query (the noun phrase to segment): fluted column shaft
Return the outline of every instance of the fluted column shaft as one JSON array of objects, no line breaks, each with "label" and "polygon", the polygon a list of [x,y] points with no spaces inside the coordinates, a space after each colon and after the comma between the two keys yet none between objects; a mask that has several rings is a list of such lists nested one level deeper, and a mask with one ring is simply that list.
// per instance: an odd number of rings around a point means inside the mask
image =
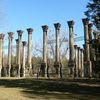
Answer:
[{"label": "fluted column shaft", "polygon": [[80,47],[78,47],[78,75],[80,78],[81,74],[81,56],[80,51]]},{"label": "fluted column shaft", "polygon": [[20,76],[20,72],[21,64],[21,49],[22,39],[22,35],[23,31],[21,30],[16,31],[18,32],[18,58],[17,56],[18,64],[18,76]]},{"label": "fluted column shaft", "polygon": [[18,39],[16,39],[16,64],[18,64]]},{"label": "fluted column shaft", "polygon": [[89,22],[87,18],[86,19],[82,19],[82,20],[84,27],[84,35],[85,47],[85,53],[86,57],[85,55],[86,59],[84,60],[89,61],[90,61],[90,54],[89,41],[89,37],[88,28],[88,24]]},{"label": "fluted column shaft", "polygon": [[72,21],[68,21],[69,31],[69,52],[70,56],[69,54],[69,60],[73,62],[75,57],[74,50],[74,35],[73,28],[74,22]]},{"label": "fluted column shaft", "polygon": [[59,62],[60,58],[60,53],[59,40],[60,30],[61,24],[60,23],[56,23],[54,24],[56,36],[56,50],[55,54],[56,52],[55,58],[55,62]]},{"label": "fluted column shaft", "polygon": [[3,44],[4,34],[0,34],[0,73],[1,77],[3,73],[2,71],[3,65]]},{"label": "fluted column shaft", "polygon": [[73,29],[74,21],[72,20],[73,21],[68,21],[69,31],[69,65],[68,63],[69,69],[69,73],[71,77],[74,77],[74,71],[75,63],[74,59],[75,59],[74,46],[74,34]]},{"label": "fluted column shaft", "polygon": [[81,57],[81,76],[83,79],[84,75],[84,58],[83,53],[83,49],[80,49]]},{"label": "fluted column shaft", "polygon": [[42,27],[43,33],[43,61],[41,65],[42,77],[47,77],[47,36],[48,26],[47,25],[43,25]]},{"label": "fluted column shaft", "polygon": [[9,32],[8,35],[9,42],[8,45],[8,75],[10,78],[10,73],[11,67],[12,61],[11,63],[12,59],[12,42],[13,36],[12,38],[13,33],[11,32]]},{"label": "fluted column shaft", "polygon": [[23,46],[22,52],[23,50],[22,55],[22,68],[23,66],[22,71],[22,76],[25,77],[25,62],[26,62],[25,58],[26,46],[26,41],[24,41],[22,42]]},{"label": "fluted column shaft", "polygon": [[32,66],[31,62],[32,56],[32,35],[33,29],[31,28],[29,28],[27,29],[28,33],[28,66],[31,70]]},{"label": "fluted column shaft", "polygon": [[43,33],[43,62],[46,63],[47,63],[47,33],[48,27],[49,26],[45,25],[43,27],[42,25]]},{"label": "fluted column shaft", "polygon": [[77,45],[74,45],[75,53],[75,71],[74,69],[75,73],[74,71],[76,77],[78,77],[78,54]]}]

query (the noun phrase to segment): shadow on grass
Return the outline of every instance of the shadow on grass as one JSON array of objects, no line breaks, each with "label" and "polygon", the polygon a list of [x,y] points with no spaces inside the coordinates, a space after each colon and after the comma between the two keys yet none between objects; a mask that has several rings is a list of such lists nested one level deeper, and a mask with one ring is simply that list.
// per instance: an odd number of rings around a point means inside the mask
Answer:
[{"label": "shadow on grass", "polygon": [[[91,84],[97,83],[100,84],[100,82],[100,81],[94,81],[90,80],[92,81],[84,80],[61,80],[63,81],[57,80],[45,80],[29,79],[0,79],[0,86],[3,86],[13,88],[22,88],[23,90],[22,92],[26,94],[26,96],[31,97],[29,98],[33,98],[32,94],[33,95],[41,96],[40,95],[42,96],[45,95],[53,96],[52,95],[56,97],[56,99],[58,95],[58,99],[61,95],[59,94],[64,94],[61,96],[67,95],[68,97],[71,93],[71,97],[74,98],[75,98],[75,95],[79,95],[76,97],[77,99],[82,98],[79,96],[89,96],[89,98],[92,96],[99,97],[100,93],[100,85],[98,86],[94,86],[96,85],[88,86]],[[84,83],[88,85],[82,85],[80,85]]]}]

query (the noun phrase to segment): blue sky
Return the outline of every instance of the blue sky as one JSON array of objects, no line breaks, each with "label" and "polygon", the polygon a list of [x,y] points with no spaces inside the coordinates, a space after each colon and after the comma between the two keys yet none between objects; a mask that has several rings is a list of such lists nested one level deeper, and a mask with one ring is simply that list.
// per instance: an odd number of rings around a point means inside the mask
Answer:
[{"label": "blue sky", "polygon": [[[32,35],[33,41],[37,41],[40,39],[42,39],[42,34],[43,34],[41,26],[45,24],[49,26],[49,30],[53,30],[54,33],[54,26],[53,24],[57,22],[61,23],[61,31],[65,31],[68,32],[68,28],[67,21],[72,20],[76,21],[75,22],[74,28],[74,32],[79,36],[83,36],[83,29],[82,18],[87,17],[84,15],[84,11],[86,11],[86,7],[87,3],[89,0],[0,0],[0,2],[1,6],[0,6],[2,14],[1,12],[1,15],[0,20],[2,20],[2,22],[0,26],[0,32],[7,34],[7,32],[11,31],[15,33],[14,36],[13,44],[15,44],[15,39],[17,38],[17,34],[16,30],[21,29],[24,31],[23,36],[22,36],[24,41],[25,39],[27,42],[27,33],[26,29],[30,27],[31,27],[35,30],[34,31]],[[79,46],[80,45],[84,42],[78,42]]]}]

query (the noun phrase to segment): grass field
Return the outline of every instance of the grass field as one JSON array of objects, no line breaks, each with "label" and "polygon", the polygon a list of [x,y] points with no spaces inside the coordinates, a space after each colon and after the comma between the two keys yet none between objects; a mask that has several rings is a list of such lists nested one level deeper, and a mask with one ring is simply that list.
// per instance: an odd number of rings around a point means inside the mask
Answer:
[{"label": "grass field", "polygon": [[100,100],[100,81],[94,80],[58,80],[56,79],[57,80],[50,79],[52,80],[38,79],[39,80],[31,78],[27,79],[26,78],[20,79],[8,78],[10,79],[5,78],[7,79],[0,79],[0,100]]}]

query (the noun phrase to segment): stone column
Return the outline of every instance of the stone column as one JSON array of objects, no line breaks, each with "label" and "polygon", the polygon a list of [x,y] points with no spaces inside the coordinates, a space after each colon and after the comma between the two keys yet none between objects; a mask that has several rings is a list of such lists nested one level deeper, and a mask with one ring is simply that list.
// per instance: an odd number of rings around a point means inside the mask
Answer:
[{"label": "stone column", "polygon": [[82,20],[84,27],[84,37],[85,45],[85,49],[86,59],[84,60],[89,61],[90,61],[90,56],[89,43],[89,39],[88,26],[89,21],[86,17],[86,19],[82,19]]},{"label": "stone column", "polygon": [[56,74],[59,75],[60,75],[60,58],[59,60],[60,56],[59,54],[60,54],[59,40],[60,30],[61,24],[59,23],[55,23],[54,25],[55,29],[56,39],[56,46],[55,57],[55,61],[54,66],[56,70]]},{"label": "stone column", "polygon": [[18,39],[16,39],[16,65],[18,65]]},{"label": "stone column", "polygon": [[77,45],[74,45],[75,53],[75,62],[74,75],[76,77],[78,77],[78,54]]},{"label": "stone column", "polygon": [[2,76],[6,76],[6,71],[5,73],[6,70],[4,66],[3,65],[3,44],[4,34],[0,34],[0,75]]},{"label": "stone column", "polygon": [[20,70],[21,74],[21,77],[25,77],[25,61],[26,63],[25,57],[26,47],[26,43],[27,45],[26,41],[22,41],[23,47],[22,52],[23,50],[22,55],[22,65]]},{"label": "stone column", "polygon": [[69,72],[70,76],[72,76],[73,78],[74,74],[74,68],[75,64],[74,59],[75,59],[74,46],[74,34],[73,29],[74,21],[72,20],[73,21],[68,21],[69,31],[69,64],[68,65],[70,70],[70,74]]},{"label": "stone column", "polygon": [[20,74],[21,62],[21,45],[22,41],[21,43],[22,39],[22,35],[23,31],[21,30],[19,30],[17,31],[18,35],[18,55],[17,59],[18,63],[18,75],[20,78]]},{"label": "stone column", "polygon": [[83,53],[83,49],[80,49],[81,57],[80,61],[81,59],[81,76],[83,79],[84,75],[84,58]]},{"label": "stone column", "polygon": [[31,61],[32,57],[32,35],[33,29],[31,28],[29,28],[27,29],[28,33],[28,55],[27,53],[28,57],[28,66],[27,66],[29,70],[30,75],[32,71],[32,65]]},{"label": "stone column", "polygon": [[10,74],[12,65],[11,60],[12,62],[11,58],[12,60],[12,42],[13,36],[12,38],[13,33],[11,32],[9,32],[8,35],[9,42],[8,45],[8,75],[10,78]]},{"label": "stone column", "polygon": [[85,19],[82,19],[82,20],[84,27],[84,34],[85,48],[85,59],[86,57],[85,61],[85,65],[83,65],[88,67],[88,72],[87,70],[88,74],[88,77],[91,77],[92,73],[91,75],[91,66],[92,68],[90,58],[90,53],[89,42],[89,38],[88,25],[89,21],[86,17]]},{"label": "stone column", "polygon": [[78,47],[78,77],[81,77],[81,58],[80,55],[81,57],[80,51],[80,47]]},{"label": "stone column", "polygon": [[89,70],[90,72],[90,77],[92,77],[93,73],[92,71],[93,67],[94,54],[94,49],[92,47],[92,25],[93,27],[92,23],[89,23],[88,26],[89,38],[89,43],[90,55],[90,63],[91,65]]},{"label": "stone column", "polygon": [[47,76],[47,71],[46,73],[47,69],[46,71],[47,67],[47,33],[48,27],[49,26],[45,25],[43,27],[42,25],[43,33],[43,61],[41,65],[42,77]]}]

